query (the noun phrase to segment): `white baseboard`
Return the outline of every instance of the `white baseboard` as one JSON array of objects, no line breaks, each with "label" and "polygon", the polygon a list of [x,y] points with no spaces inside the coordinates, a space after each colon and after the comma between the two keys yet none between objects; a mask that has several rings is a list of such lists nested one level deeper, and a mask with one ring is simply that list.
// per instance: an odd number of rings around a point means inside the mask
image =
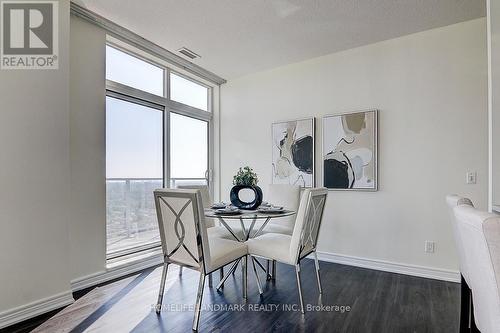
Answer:
[{"label": "white baseboard", "polygon": [[345,255],[326,252],[317,251],[318,259],[329,262],[353,266],[377,270],[414,276],[440,280],[452,282],[460,282],[460,273],[456,271],[436,268],[421,266],[391,262],[382,260],[364,258]]},{"label": "white baseboard", "polygon": [[132,262],[108,266],[107,270],[76,279],[71,281],[71,287],[73,292],[97,285],[102,283],[134,273],[163,263],[163,256],[160,254],[151,256],[138,260],[137,259]]},{"label": "white baseboard", "polygon": [[64,307],[74,302],[71,289],[67,291],[47,298],[46,298],[11,309],[0,313],[0,329],[23,321],[51,311],[60,308]]}]

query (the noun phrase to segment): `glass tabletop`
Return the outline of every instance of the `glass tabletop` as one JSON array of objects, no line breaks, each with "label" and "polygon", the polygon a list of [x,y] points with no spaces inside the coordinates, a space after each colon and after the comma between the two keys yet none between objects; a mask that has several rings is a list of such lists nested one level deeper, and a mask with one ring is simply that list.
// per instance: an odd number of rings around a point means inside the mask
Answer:
[{"label": "glass tabletop", "polygon": [[205,217],[212,218],[236,219],[260,219],[277,218],[295,215],[295,211],[288,210],[284,210],[278,213],[260,212],[256,210],[240,210],[240,212],[236,214],[220,214],[216,213],[216,210],[212,209],[205,209]]}]

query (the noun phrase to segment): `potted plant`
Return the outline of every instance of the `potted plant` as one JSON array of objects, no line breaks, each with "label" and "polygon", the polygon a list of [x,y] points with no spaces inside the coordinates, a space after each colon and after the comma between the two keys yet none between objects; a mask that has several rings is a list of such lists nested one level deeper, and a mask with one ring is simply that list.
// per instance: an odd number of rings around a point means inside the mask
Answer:
[{"label": "potted plant", "polygon": [[[263,196],[261,188],[257,186],[258,180],[257,174],[248,165],[242,168],[240,167],[237,173],[233,178],[233,187],[230,193],[230,199],[232,204],[237,207],[243,209],[253,210],[260,206],[262,202]],[[249,189],[253,191],[255,196],[251,202],[242,201],[239,197],[239,192],[244,189]]]}]

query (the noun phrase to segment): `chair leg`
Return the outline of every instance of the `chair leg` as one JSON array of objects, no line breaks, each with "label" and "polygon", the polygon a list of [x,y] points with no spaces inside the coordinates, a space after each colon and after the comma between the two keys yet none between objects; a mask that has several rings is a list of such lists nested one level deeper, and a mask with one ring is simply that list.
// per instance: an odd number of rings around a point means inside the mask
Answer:
[{"label": "chair leg", "polygon": [[300,263],[298,263],[295,265],[297,281],[299,297],[301,309],[302,314],[304,314],[305,313],[304,308],[302,291],[300,275]]},{"label": "chair leg", "polygon": [[252,257],[250,257],[252,261],[253,269],[257,284],[259,292],[260,295],[264,294],[263,293],[260,281],[258,274],[257,269],[255,265],[255,261],[256,259]]},{"label": "chair leg", "polygon": [[182,272],[183,268],[181,265],[179,268],[179,276],[182,276]]},{"label": "chair leg", "polygon": [[266,260],[266,279],[269,280],[272,278],[272,277],[270,273],[270,260],[268,260],[270,259]]},{"label": "chair leg", "polygon": [[315,265],[316,269],[316,273],[317,281],[318,285],[319,293],[322,294],[322,289],[320,277],[319,261],[318,260],[316,251],[314,251]]},{"label": "chair leg", "polygon": [[259,261],[256,257],[251,256],[255,264],[257,264],[257,268],[261,268],[264,273],[265,271],[266,275],[266,276],[267,281],[270,277],[269,272],[269,267],[265,268]]},{"label": "chair leg", "polygon": [[246,301],[247,297],[247,257],[246,254],[243,258],[242,256],[242,277],[243,293],[243,297]]},{"label": "chair leg", "polygon": [[203,295],[205,279],[205,274],[201,272],[200,275],[199,285],[198,289],[196,302],[192,329],[197,332],[199,323],[201,308]]},{"label": "chair leg", "polygon": [[165,284],[167,275],[168,266],[169,264],[168,263],[164,263],[162,271],[162,273],[160,285],[159,294],[156,306],[156,313],[160,313],[161,311],[163,297]]},{"label": "chair leg", "polygon": [[463,276],[461,274],[461,302],[460,321],[460,325],[459,332],[462,333],[469,332],[470,330],[471,299],[470,290]]},{"label": "chair leg", "polygon": [[273,260],[272,263],[272,280],[275,280],[276,278],[276,260]]},{"label": "chair leg", "polygon": [[222,266],[219,270],[220,280],[221,282],[224,277],[224,268]]},{"label": "chair leg", "polygon": [[213,286],[213,280],[211,272],[209,275],[209,287],[212,288]]},{"label": "chair leg", "polygon": [[228,277],[232,274],[234,274],[234,270],[235,271],[237,266],[240,261],[240,259],[239,259],[233,263],[228,272],[227,275],[222,278],[216,288],[219,290],[224,287],[224,284]]}]

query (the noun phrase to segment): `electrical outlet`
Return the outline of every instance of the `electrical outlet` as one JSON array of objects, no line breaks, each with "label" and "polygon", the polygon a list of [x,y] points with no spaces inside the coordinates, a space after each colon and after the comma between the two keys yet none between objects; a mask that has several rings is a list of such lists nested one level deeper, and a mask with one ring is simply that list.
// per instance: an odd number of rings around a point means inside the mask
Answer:
[{"label": "electrical outlet", "polygon": [[469,184],[476,184],[477,178],[477,173],[475,172],[467,172],[466,175],[466,183]]},{"label": "electrical outlet", "polygon": [[434,253],[435,251],[435,242],[431,241],[425,241],[425,246],[424,251],[427,253]]}]

